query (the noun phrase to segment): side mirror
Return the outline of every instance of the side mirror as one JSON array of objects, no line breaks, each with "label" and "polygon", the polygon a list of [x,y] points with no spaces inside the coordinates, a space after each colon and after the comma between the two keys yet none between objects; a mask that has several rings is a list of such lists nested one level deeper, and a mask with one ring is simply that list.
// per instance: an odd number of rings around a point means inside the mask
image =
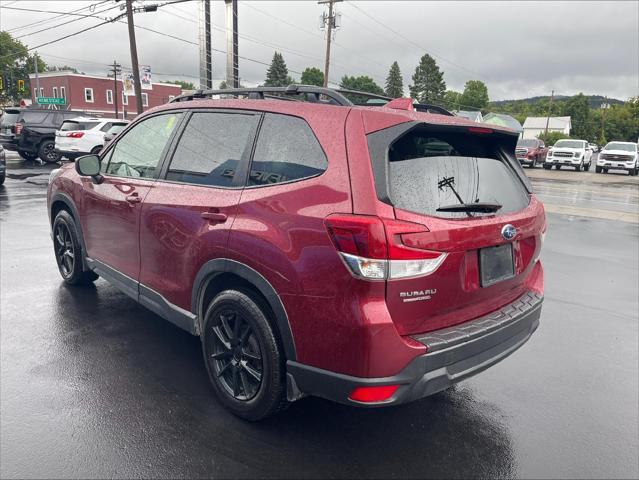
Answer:
[{"label": "side mirror", "polygon": [[101,162],[99,156],[91,154],[92,155],[86,155],[78,158],[75,163],[75,167],[78,174],[82,176],[88,176],[92,177],[93,182],[98,184],[102,182],[103,177],[100,173]]}]

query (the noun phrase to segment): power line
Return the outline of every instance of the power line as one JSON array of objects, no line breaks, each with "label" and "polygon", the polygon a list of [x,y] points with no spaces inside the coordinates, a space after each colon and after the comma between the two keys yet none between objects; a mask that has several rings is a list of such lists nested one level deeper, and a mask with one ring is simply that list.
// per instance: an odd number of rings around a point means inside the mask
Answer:
[{"label": "power line", "polygon": [[43,24],[64,16],[70,13],[74,13],[79,12],[86,9],[90,9],[100,5],[109,1],[110,0],[102,0],[102,1],[64,13],[51,18],[39,20],[31,23],[9,29],[5,30],[8,32],[12,32],[33,26]]}]

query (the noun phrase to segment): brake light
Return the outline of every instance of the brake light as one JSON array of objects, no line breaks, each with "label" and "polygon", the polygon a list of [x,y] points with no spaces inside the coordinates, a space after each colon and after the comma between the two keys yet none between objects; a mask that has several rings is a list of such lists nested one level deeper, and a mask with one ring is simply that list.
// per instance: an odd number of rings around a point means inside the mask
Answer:
[{"label": "brake light", "polygon": [[19,122],[18,121],[15,125],[15,133],[16,135],[21,134],[23,128],[23,124]]},{"label": "brake light", "polygon": [[391,398],[395,393],[399,387],[399,385],[389,385],[387,386],[381,386],[359,387],[353,390],[349,397],[350,400],[366,403],[372,403],[385,401]]},{"label": "brake light", "polygon": [[84,134],[84,132],[73,132],[68,134],[67,133],[67,137],[74,138],[82,138]]},{"label": "brake light", "polygon": [[447,253],[419,249],[406,246],[403,241],[404,237],[411,234],[429,232],[425,226],[414,223],[361,215],[331,215],[325,219],[326,227],[333,243],[351,272],[357,277],[370,280],[381,280],[423,276],[433,273],[446,258]]},{"label": "brake light", "polygon": [[483,127],[469,127],[468,130],[470,133],[487,134],[491,134],[495,132],[492,129]]}]

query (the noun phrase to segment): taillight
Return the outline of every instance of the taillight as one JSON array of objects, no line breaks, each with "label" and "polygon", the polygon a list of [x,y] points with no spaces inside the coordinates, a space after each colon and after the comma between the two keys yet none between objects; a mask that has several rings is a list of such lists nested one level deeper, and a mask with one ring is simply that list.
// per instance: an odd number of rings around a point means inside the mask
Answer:
[{"label": "taillight", "polygon": [[469,127],[468,130],[470,133],[483,134],[492,134],[493,130],[489,128],[481,127]]},{"label": "taillight", "polygon": [[401,238],[410,234],[428,232],[425,226],[414,223],[361,215],[331,215],[324,221],[333,243],[348,267],[355,276],[370,280],[396,279],[428,275],[434,272],[446,258],[446,253],[413,248],[405,245]]},{"label": "taillight", "polygon": [[350,400],[365,403],[374,403],[386,401],[392,397],[400,386],[398,385],[389,385],[385,386],[377,386],[359,387],[353,390],[349,397]]},{"label": "taillight", "polygon": [[74,138],[82,138],[84,134],[84,132],[73,132],[68,134],[67,133],[67,137]]},{"label": "taillight", "polygon": [[18,121],[15,125],[15,133],[16,135],[21,134],[23,128],[23,124],[19,122]]}]

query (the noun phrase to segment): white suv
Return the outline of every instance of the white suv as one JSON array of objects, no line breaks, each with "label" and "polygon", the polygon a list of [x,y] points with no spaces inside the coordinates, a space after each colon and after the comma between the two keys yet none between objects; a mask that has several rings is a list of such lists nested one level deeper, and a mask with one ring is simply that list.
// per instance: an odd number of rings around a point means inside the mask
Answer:
[{"label": "white suv", "polygon": [[98,153],[104,145],[104,137],[106,132],[115,125],[126,125],[130,122],[126,120],[91,117],[77,117],[63,122],[59,130],[56,131],[55,138],[55,150],[62,156],[72,159],[91,153]]},{"label": "white suv", "polygon": [[607,173],[609,169],[624,170],[628,171],[629,175],[635,175],[639,174],[639,161],[638,144],[631,142],[609,142],[601,151],[597,160],[596,167],[597,174],[602,172]]},{"label": "white suv", "polygon": [[563,166],[569,166],[574,167],[576,171],[584,170],[587,171],[591,168],[593,151],[586,140],[562,139],[556,142],[548,151],[544,165],[544,169],[550,169],[554,166],[559,169]]}]

